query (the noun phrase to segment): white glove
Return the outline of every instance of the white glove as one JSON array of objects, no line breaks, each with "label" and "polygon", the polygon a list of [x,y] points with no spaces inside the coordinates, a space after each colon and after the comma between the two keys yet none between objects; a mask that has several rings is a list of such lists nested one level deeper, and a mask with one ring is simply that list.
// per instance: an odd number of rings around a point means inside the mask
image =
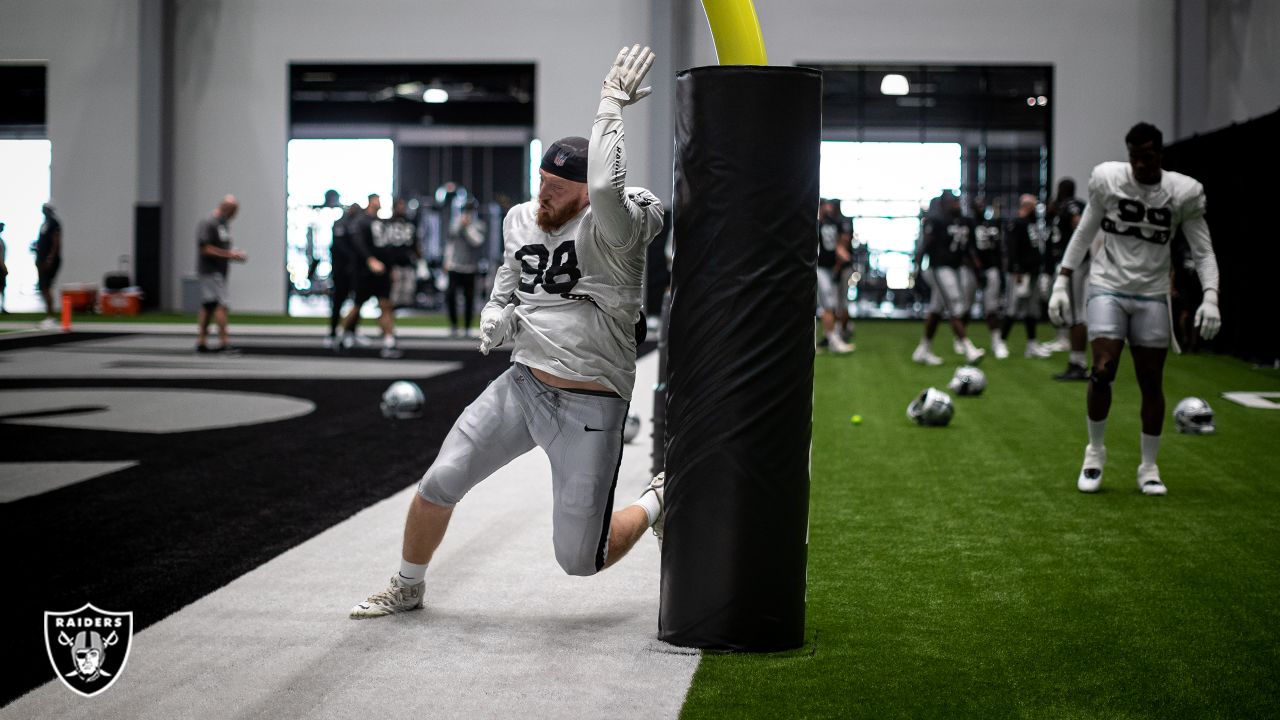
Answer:
[{"label": "white glove", "polygon": [[[1194,323],[1199,332],[1202,339],[1210,340],[1217,334],[1221,324],[1221,319],[1217,301],[1217,291],[1206,291],[1203,302],[1194,315]],[[1211,296],[1207,292],[1215,293]]]},{"label": "white glove", "polygon": [[1067,315],[1071,307],[1070,294],[1070,280],[1067,275],[1058,274],[1054,282],[1048,305],[1048,312],[1051,322],[1057,326],[1065,326],[1067,322]]},{"label": "white glove", "polygon": [[638,88],[649,71],[656,55],[646,45],[643,49],[637,44],[629,48],[625,47],[620,51],[604,81],[600,98],[616,100],[620,106],[630,105],[649,95],[653,91],[651,87]]},{"label": "white glove", "polygon": [[490,350],[501,345],[508,340],[514,325],[513,320],[515,304],[509,304],[500,310],[496,309],[489,309],[483,312],[481,318],[479,351],[487,356]]}]

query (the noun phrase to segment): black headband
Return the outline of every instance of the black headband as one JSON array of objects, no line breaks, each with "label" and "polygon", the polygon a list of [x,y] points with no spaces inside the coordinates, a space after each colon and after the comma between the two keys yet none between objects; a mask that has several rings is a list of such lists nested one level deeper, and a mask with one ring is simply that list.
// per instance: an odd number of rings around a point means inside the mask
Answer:
[{"label": "black headband", "polygon": [[541,163],[540,168],[548,173],[564,179],[576,182],[585,183],[587,178],[587,164],[588,140],[582,137],[570,136],[561,139],[552,144],[544,154]]}]

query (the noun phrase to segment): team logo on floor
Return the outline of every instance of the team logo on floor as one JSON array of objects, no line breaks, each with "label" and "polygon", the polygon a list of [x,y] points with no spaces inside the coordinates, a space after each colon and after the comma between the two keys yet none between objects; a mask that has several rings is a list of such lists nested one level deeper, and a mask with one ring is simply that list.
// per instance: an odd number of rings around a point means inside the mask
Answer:
[{"label": "team logo on floor", "polygon": [[133,613],[104,611],[89,603],[77,610],[66,612],[44,612],[44,625],[46,647],[50,661],[59,679],[71,690],[85,697],[93,697],[105,691],[118,679],[128,660],[133,630]]}]

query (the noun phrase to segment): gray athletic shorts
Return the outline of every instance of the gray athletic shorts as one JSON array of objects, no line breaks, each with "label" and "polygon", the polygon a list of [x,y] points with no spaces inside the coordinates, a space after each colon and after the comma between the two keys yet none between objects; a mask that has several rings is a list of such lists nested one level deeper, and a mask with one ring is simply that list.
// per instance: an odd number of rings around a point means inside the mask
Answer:
[{"label": "gray athletic shorts", "polygon": [[1088,336],[1090,340],[1101,338],[1128,340],[1129,346],[1157,348],[1166,348],[1170,346],[1171,331],[1168,301],[1165,296],[1140,296],[1117,293],[1090,284],[1087,312]]},{"label": "gray athletic shorts", "polygon": [[933,290],[927,312],[932,314],[943,315],[949,314],[954,317],[962,318],[966,316],[967,309],[959,269],[952,267],[941,266],[929,269],[927,276]]},{"label": "gray athletic shorts", "polygon": [[[1030,318],[1039,319],[1040,314],[1041,299],[1037,274],[1024,274],[1022,283],[1017,282],[1013,273],[1007,275],[1008,285],[1006,296],[1006,311],[1009,317],[1020,319]],[[1020,291],[1028,293],[1021,296]]]},{"label": "gray athletic shorts", "polygon": [[203,273],[199,275],[199,280],[202,298],[204,304],[213,303],[226,307],[227,303],[226,276],[220,273]]},{"label": "gray athletic shorts", "polygon": [[623,447],[623,431],[629,403],[620,397],[562,390],[543,384],[526,366],[517,363],[497,378],[463,411],[444,441],[436,459],[418,484],[418,493],[427,501],[446,507],[455,506],[475,485],[536,445],[548,454],[552,470],[554,552],[559,565],[570,575],[593,575],[605,566],[615,485]]},{"label": "gray athletic shorts", "polygon": [[983,308],[985,317],[991,317],[1000,314],[1002,305],[1003,293],[1002,289],[1003,283],[1003,271],[996,267],[989,267],[983,271],[985,282],[983,289]]},{"label": "gray athletic shorts", "polygon": [[836,281],[830,269],[820,267],[816,269],[817,283],[817,306],[820,311],[836,311],[839,304],[839,294]]}]

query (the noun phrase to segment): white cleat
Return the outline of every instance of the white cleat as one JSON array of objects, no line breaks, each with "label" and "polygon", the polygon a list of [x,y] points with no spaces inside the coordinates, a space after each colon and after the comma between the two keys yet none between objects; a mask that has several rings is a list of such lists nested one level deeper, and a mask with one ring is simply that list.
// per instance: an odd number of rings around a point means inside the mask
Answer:
[{"label": "white cleat", "polygon": [[932,366],[938,366],[943,364],[943,359],[930,351],[927,347],[920,345],[915,350],[912,355],[912,360],[917,363]]},{"label": "white cleat", "polygon": [[953,342],[953,350],[955,354],[960,355],[966,355],[966,351],[963,342],[956,338]]},{"label": "white cleat", "polygon": [[1051,353],[1067,352],[1070,348],[1070,344],[1068,340],[1059,337],[1050,342],[1041,344],[1041,348]]},{"label": "white cleat", "polygon": [[1156,496],[1162,496],[1167,494],[1167,489],[1160,479],[1158,466],[1154,464],[1139,464],[1137,471],[1137,482],[1140,489],[1144,495]]},{"label": "white cleat", "polygon": [[392,576],[388,588],[372,595],[365,601],[357,604],[350,610],[350,618],[355,619],[373,618],[422,608],[425,588],[425,580],[412,585],[404,585],[398,576]]},{"label": "white cleat", "polygon": [[658,541],[660,548],[662,544],[665,515],[665,504],[664,500],[665,488],[665,472],[661,472],[652,479],[647,489],[642,494],[642,498],[645,493],[653,492],[656,496],[660,507],[656,518],[652,526],[652,530]]},{"label": "white cleat", "polygon": [[994,357],[998,360],[1003,360],[1008,358],[1010,354],[1006,343],[1002,341],[997,341],[993,343],[993,351]]},{"label": "white cleat", "polygon": [[837,354],[847,354],[853,352],[854,348],[850,344],[845,342],[838,334],[834,333],[828,336],[828,348],[830,352]]},{"label": "white cleat", "polygon": [[967,364],[976,366],[986,354],[986,351],[971,344],[964,354]]},{"label": "white cleat", "polygon": [[1086,493],[1093,493],[1098,491],[1102,482],[1103,470],[1106,459],[1106,447],[1096,448],[1091,445],[1087,445],[1081,471],[1077,481],[1078,491]]},{"label": "white cleat", "polygon": [[1045,349],[1043,345],[1033,341],[1028,343],[1023,357],[1030,359],[1046,359],[1051,357],[1052,353]]}]

